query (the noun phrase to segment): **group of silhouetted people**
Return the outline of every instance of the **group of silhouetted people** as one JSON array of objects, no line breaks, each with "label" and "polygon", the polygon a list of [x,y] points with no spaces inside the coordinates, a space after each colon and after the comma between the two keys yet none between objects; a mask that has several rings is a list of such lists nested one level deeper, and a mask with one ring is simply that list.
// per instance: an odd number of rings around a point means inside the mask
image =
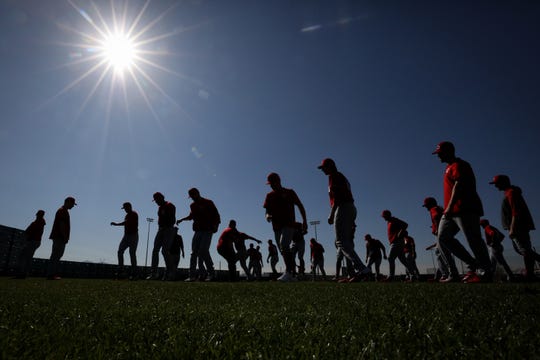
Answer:
[{"label": "group of silhouetted people", "polygon": [[[502,242],[505,236],[485,219],[481,219],[484,210],[476,189],[476,179],[470,164],[455,155],[454,144],[446,141],[438,144],[433,154],[438,156],[440,161],[447,164],[443,179],[444,204],[440,207],[434,197],[424,198],[423,206],[430,212],[433,234],[438,240],[427,249],[435,249],[438,266],[434,281],[475,283],[492,281],[498,263],[504,268],[508,280],[512,280],[513,274],[504,258]],[[327,176],[330,207],[328,223],[334,227],[336,252],[336,280],[342,282],[354,282],[372,279],[391,281],[395,279],[395,259],[400,260],[406,270],[408,282],[419,280],[414,239],[407,232],[408,224],[385,209],[380,216],[387,222],[389,247],[388,256],[384,245],[369,234],[365,235],[367,267],[354,249],[357,213],[350,184],[331,158],[325,158],[318,167]],[[154,241],[149,279],[175,280],[180,257],[184,257],[184,243],[176,225],[184,221],[193,221],[193,234],[187,282],[215,280],[216,276],[210,249],[213,234],[217,232],[221,221],[220,214],[212,201],[201,196],[198,188],[192,188],[187,192],[192,201],[189,215],[176,220],[176,207],[159,192],[153,193],[153,199],[158,207],[158,229]],[[273,278],[283,282],[296,281],[305,271],[305,245],[304,236],[307,232],[306,210],[295,191],[282,186],[281,179],[277,172],[267,175],[267,183],[271,188],[264,201],[265,215],[273,230],[275,244],[268,239],[268,256],[266,261],[270,263]],[[536,228],[520,188],[511,185],[508,175],[496,175],[490,183],[504,193],[502,205],[502,227],[507,231],[514,248],[525,260],[525,280],[535,280],[534,266],[540,257],[533,249],[529,233]],[[247,239],[261,245],[262,241],[239,231],[235,220],[231,220],[219,237],[217,251],[227,262],[229,281],[237,280],[236,262],[239,263],[248,280],[261,278],[263,258],[259,245],[246,248]],[[59,279],[58,266],[70,236],[69,210],[76,204],[74,197],[67,197],[56,213],[50,237],[53,243],[47,275],[47,279]],[[127,201],[122,207],[126,213],[124,222],[110,222],[114,226],[124,226],[124,234],[117,251],[119,272],[124,271],[124,252],[129,249],[131,264],[131,278],[138,278],[136,253],[138,241],[138,215]],[[25,231],[27,240],[21,253],[17,278],[26,278],[35,250],[39,247],[45,224],[43,209],[36,212],[36,218]],[[312,277],[319,271],[325,279],[323,246],[314,239],[310,239]],[[389,275],[383,278],[380,272],[382,257],[389,260]],[[460,278],[454,256],[467,265],[467,272]],[[276,268],[280,254],[286,268],[280,276]],[[455,237],[460,230],[463,234],[471,253]],[[160,251],[165,263],[165,274],[158,274]],[[347,265],[347,276],[339,277],[343,260]],[[303,222],[297,222],[295,217],[297,207]],[[482,239],[481,228],[483,227],[486,241]],[[375,264],[375,277],[370,269]]]}]

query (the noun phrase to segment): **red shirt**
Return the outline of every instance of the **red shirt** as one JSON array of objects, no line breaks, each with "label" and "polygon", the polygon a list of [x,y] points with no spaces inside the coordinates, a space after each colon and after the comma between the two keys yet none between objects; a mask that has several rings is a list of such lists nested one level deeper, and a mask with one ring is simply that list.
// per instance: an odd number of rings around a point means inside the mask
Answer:
[{"label": "red shirt", "polygon": [[227,227],[222,233],[218,241],[217,248],[217,249],[221,249],[232,252],[234,251],[233,244],[235,243],[237,236],[238,238],[238,233],[237,229],[232,229],[234,228]]},{"label": "red shirt", "polygon": [[485,236],[486,238],[486,242],[488,246],[496,246],[500,244],[504,238],[504,235],[497,229],[490,225],[487,225],[484,229]]},{"label": "red shirt", "polygon": [[62,206],[57,210],[49,238],[55,240],[62,240],[67,243],[69,239],[70,233],[70,217],[68,209],[67,209]]},{"label": "red shirt", "polygon": [[192,202],[190,206],[191,211],[189,217],[189,218],[193,220],[193,231],[207,231],[216,232],[218,228],[221,221],[219,213],[213,201],[201,197],[196,201]]},{"label": "red shirt", "polygon": [[413,238],[409,236],[405,236],[404,241],[404,247],[403,249],[404,253],[410,253],[414,252],[415,248],[415,243]]},{"label": "red shirt", "polygon": [[175,212],[176,212],[175,206],[171,203],[166,201],[163,205],[159,206],[158,211],[158,226],[161,227],[173,227],[175,224],[176,220],[176,216]]},{"label": "red shirt", "polygon": [[295,227],[295,205],[300,206],[301,203],[295,191],[291,189],[281,188],[281,189],[273,191],[267,194],[263,207],[265,208],[268,214],[272,216],[272,224],[274,230],[279,230],[285,227]]},{"label": "red shirt", "polygon": [[469,163],[461,159],[457,158],[453,163],[447,165],[445,172],[443,184],[444,184],[444,208],[447,209],[452,193],[453,188],[456,182],[460,183],[460,192],[454,196],[455,200],[453,208],[450,209],[451,213],[458,215],[462,213],[472,213],[479,216],[483,216],[483,209],[481,201],[476,190],[476,181],[474,173]]},{"label": "red shirt", "polygon": [[527,205],[522,195],[520,187],[512,186],[504,192],[504,198],[502,206],[502,221],[504,229],[509,229],[513,217],[515,217],[514,231],[523,232],[534,230],[535,226],[531,215]]},{"label": "red shirt", "polygon": [[339,206],[343,204],[348,203],[354,202],[350,184],[346,177],[340,172],[337,172],[329,175],[329,190],[330,206],[333,207],[334,205]]},{"label": "red shirt", "polygon": [[436,235],[438,233],[438,229],[440,221],[442,217],[444,210],[441,206],[435,206],[430,209],[429,209],[432,222],[432,234]]},{"label": "red shirt", "polygon": [[30,241],[41,241],[44,230],[44,227],[46,223],[44,219],[42,218],[38,218],[30,224],[25,231],[26,235],[26,239]]},{"label": "red shirt", "polygon": [[133,211],[126,213],[126,214],[124,222],[124,233],[127,235],[137,234],[138,232],[138,214],[134,211]]},{"label": "red shirt", "polygon": [[392,244],[397,238],[398,233],[403,229],[402,236],[405,235],[403,231],[407,229],[408,225],[407,223],[397,218],[393,217],[391,217],[388,221],[387,227],[388,237],[390,244]]},{"label": "red shirt", "polygon": [[320,260],[324,258],[323,252],[324,254],[324,247],[319,243],[314,243],[316,244],[310,243],[311,253],[311,259],[314,260]]}]

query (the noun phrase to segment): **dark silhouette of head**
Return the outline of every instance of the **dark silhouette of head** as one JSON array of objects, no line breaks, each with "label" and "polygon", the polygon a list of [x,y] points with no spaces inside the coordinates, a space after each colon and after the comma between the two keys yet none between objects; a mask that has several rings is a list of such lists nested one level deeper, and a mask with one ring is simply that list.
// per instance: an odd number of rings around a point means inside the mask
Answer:
[{"label": "dark silhouette of head", "polygon": [[157,192],[153,194],[153,199],[156,204],[160,206],[164,204],[165,202],[165,198],[163,194],[159,192]]},{"label": "dark silhouette of head", "polygon": [[503,191],[511,187],[511,183],[509,177],[506,175],[499,174],[499,175],[494,176],[493,180],[489,183],[495,185],[496,188],[502,191]]},{"label": "dark silhouette of head", "polygon": [[200,199],[201,197],[199,190],[196,188],[191,188],[188,192],[189,197],[194,201],[196,201]]},{"label": "dark silhouette of head", "polygon": [[437,206],[437,201],[432,197],[426,197],[423,202],[422,208],[423,207],[424,207],[428,210],[429,210],[434,207]]},{"label": "dark silhouette of head", "polygon": [[277,173],[271,172],[267,177],[267,184],[270,185],[273,190],[280,189],[281,187],[281,181],[280,177]]},{"label": "dark silhouette of head", "polygon": [[455,158],[455,149],[454,144],[448,141],[443,141],[438,144],[435,150],[432,154],[437,155],[439,158],[441,162],[448,163],[454,160]]},{"label": "dark silhouette of head", "polygon": [[236,227],[236,221],[234,220],[230,220],[229,224],[229,228],[231,228],[235,229]]},{"label": "dark silhouette of head", "polygon": [[335,162],[330,158],[324,158],[321,163],[318,167],[320,169],[327,175],[337,172],[337,168]]},{"label": "dark silhouette of head", "polygon": [[66,209],[70,209],[72,208],[76,205],[77,205],[74,197],[68,196],[64,201],[64,207],[68,208]]},{"label": "dark silhouette of head", "polygon": [[392,215],[390,211],[388,210],[384,210],[381,214],[381,215],[387,222],[392,216]]},{"label": "dark silhouette of head", "polygon": [[481,219],[480,221],[480,225],[483,229],[484,228],[489,225],[489,221],[486,219]]}]

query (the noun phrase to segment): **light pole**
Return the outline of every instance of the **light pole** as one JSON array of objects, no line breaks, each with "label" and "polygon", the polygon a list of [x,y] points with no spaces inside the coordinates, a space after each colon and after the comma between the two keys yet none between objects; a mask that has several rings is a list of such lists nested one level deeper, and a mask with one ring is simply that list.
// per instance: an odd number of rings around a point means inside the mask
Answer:
[{"label": "light pole", "polygon": [[145,265],[145,269],[147,266],[148,248],[149,242],[150,224],[155,220],[152,218],[146,218],[146,220],[148,223],[148,228],[147,241],[146,248]]},{"label": "light pole", "polygon": [[316,241],[318,241],[317,234],[317,225],[321,224],[320,223],[320,221],[316,220],[318,221],[310,221],[310,225],[314,226],[315,236]]}]

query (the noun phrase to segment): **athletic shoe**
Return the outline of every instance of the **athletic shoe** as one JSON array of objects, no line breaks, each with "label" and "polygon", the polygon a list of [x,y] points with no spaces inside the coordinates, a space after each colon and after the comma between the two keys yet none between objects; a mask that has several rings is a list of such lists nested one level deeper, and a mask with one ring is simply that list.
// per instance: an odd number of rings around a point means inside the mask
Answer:
[{"label": "athletic shoe", "polygon": [[336,281],[339,283],[349,283],[349,282],[351,278],[349,277],[343,277],[345,278],[341,278]]},{"label": "athletic shoe", "polygon": [[293,281],[293,276],[290,274],[286,272],[282,274],[277,280],[281,282],[289,282]]},{"label": "athletic shoe", "polygon": [[475,273],[468,276],[464,281],[463,279],[463,283],[478,283],[482,282],[482,278]]},{"label": "athletic shoe", "polygon": [[465,282],[469,277],[473,276],[477,276],[477,273],[474,271],[469,271],[462,277],[462,281]]},{"label": "athletic shoe", "polygon": [[196,280],[198,279],[189,277],[185,279],[184,282],[193,282],[198,281]]},{"label": "athletic shoe", "polygon": [[445,283],[460,282],[459,278],[454,276],[447,276],[449,277],[441,278],[439,281],[439,283]]},{"label": "athletic shoe", "polygon": [[59,276],[51,276],[47,277],[47,280],[59,280],[63,279]]}]

